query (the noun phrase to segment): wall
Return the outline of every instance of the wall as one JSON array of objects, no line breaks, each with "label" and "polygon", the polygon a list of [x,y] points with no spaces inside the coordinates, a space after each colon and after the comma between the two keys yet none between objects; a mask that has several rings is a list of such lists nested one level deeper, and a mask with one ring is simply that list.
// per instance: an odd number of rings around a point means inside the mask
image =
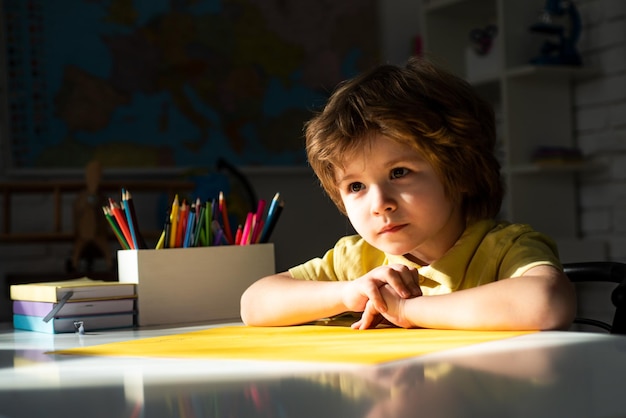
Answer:
[{"label": "wall", "polygon": [[598,69],[598,75],[575,83],[575,128],[578,144],[587,157],[602,164],[602,169],[581,174],[580,181],[581,232],[583,236],[603,240],[608,244],[609,259],[626,262],[626,3],[622,0],[581,0],[577,2],[583,21],[583,31],[579,45],[585,64]]},{"label": "wall", "polygon": [[401,65],[406,61],[408,54],[415,52],[416,44],[416,38],[419,34],[419,29],[418,24],[421,6],[420,1],[412,0],[395,0],[391,1],[379,0],[379,10],[381,30],[381,46],[385,61],[392,64]]}]

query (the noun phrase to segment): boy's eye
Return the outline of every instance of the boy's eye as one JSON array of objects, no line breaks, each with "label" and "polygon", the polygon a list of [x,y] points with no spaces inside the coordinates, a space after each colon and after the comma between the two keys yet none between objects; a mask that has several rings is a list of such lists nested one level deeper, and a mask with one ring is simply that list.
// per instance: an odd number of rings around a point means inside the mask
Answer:
[{"label": "boy's eye", "polygon": [[350,193],[358,192],[363,189],[363,185],[364,184],[355,182],[356,183],[353,183],[349,184],[348,189]]},{"label": "boy's eye", "polygon": [[391,174],[390,175],[392,179],[395,178],[399,178],[404,176],[408,173],[408,169],[399,167],[400,168],[395,168],[391,170]]}]

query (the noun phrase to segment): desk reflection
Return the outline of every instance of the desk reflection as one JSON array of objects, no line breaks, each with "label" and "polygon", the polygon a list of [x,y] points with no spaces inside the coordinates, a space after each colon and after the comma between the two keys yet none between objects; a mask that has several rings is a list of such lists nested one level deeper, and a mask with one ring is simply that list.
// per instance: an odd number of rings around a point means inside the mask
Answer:
[{"label": "desk reflection", "polygon": [[[566,416],[571,417],[594,417],[602,407],[597,401],[610,396],[620,396],[617,385],[608,388],[611,379],[607,371],[616,367],[626,371],[626,359],[622,358],[617,365],[608,360],[617,352],[626,358],[626,340],[620,340],[611,345],[591,342],[569,347],[522,348],[510,351],[468,354],[448,356],[444,359],[429,358],[417,359],[347,372],[327,372],[242,383],[180,387],[178,393],[173,395],[171,388],[145,387],[146,416],[155,416],[168,408],[173,415],[159,415],[184,417],[201,416],[310,417],[413,417],[417,416],[440,417]],[[589,355],[593,355],[594,364],[589,363]]]},{"label": "desk reflection", "polygon": [[304,370],[278,364],[276,373],[255,373],[253,367],[233,374],[227,362],[182,361],[159,359],[141,359],[63,358],[51,362],[49,358],[16,351],[13,370],[0,370],[0,416],[13,418],[38,416],[57,417],[196,417],[399,417],[552,417],[556,416],[587,417],[625,416],[626,409],[622,405],[623,372],[626,368],[626,338],[610,337],[580,341],[559,333],[541,333],[500,343],[489,343],[376,366],[360,366],[341,370],[327,365]]}]

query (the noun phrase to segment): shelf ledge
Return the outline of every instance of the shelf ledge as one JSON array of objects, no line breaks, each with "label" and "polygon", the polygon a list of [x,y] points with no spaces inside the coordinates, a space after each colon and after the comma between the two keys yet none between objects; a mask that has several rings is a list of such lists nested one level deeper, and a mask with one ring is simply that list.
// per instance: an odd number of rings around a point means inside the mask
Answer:
[{"label": "shelf ledge", "polygon": [[534,164],[530,163],[531,164],[517,165],[503,168],[503,172],[513,174],[530,174],[553,173],[572,173],[598,171],[604,167],[602,164],[596,163],[538,163]]},{"label": "shelf ledge", "polygon": [[[508,79],[520,79],[524,78],[547,79],[566,79],[582,80],[594,77],[599,74],[599,70],[594,68],[567,66],[548,66],[526,65],[519,67],[515,67],[508,69],[504,72],[504,77]],[[468,82],[475,87],[480,89],[497,87],[500,81],[500,75],[490,75],[486,76],[467,78]]]},{"label": "shelf ledge", "polygon": [[506,77],[511,78],[533,77],[548,78],[561,78],[565,76],[577,79],[589,78],[598,74],[598,70],[593,68],[586,67],[572,66],[544,65],[526,65],[524,66],[511,68],[506,70],[505,73]]}]

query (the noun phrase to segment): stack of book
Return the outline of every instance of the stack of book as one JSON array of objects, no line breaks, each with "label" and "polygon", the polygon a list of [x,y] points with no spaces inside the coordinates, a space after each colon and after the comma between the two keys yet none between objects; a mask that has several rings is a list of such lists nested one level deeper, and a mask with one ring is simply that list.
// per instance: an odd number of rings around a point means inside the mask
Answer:
[{"label": "stack of book", "polygon": [[48,333],[85,332],[110,329],[133,327],[135,322],[135,309],[136,291],[135,284],[94,280],[87,278],[73,280],[12,285],[10,289],[10,296],[13,302],[13,328],[18,329]]}]

